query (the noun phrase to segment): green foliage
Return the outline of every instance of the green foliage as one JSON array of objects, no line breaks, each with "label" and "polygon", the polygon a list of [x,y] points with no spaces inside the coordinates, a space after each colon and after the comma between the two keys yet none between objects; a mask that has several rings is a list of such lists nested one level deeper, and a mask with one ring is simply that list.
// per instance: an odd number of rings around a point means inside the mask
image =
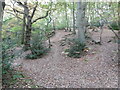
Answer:
[{"label": "green foliage", "polygon": [[15,26],[11,28],[10,31],[12,32],[16,32],[22,30],[21,26]]},{"label": "green foliage", "polygon": [[115,22],[113,22],[109,25],[112,27],[108,27],[111,29],[118,30],[120,30],[120,29],[117,23]]},{"label": "green foliage", "polygon": [[66,28],[66,25],[65,24],[61,24],[56,27],[58,30],[62,30]]},{"label": "green foliage", "polygon": [[95,21],[97,22],[91,22],[91,26],[94,26],[99,27],[100,26],[99,22]]},{"label": "green foliage", "polygon": [[13,19],[12,16],[11,18],[5,19],[3,22],[3,24],[7,24],[9,21]]},{"label": "green foliage", "polygon": [[16,42],[16,44],[20,44],[21,38],[22,33],[21,35],[22,27],[22,22],[19,20],[15,18],[11,17],[12,18],[5,19],[3,23],[2,28],[3,29],[2,32],[2,37],[4,38],[8,38],[8,37],[12,39],[12,41],[11,42],[15,44]]},{"label": "green foliage", "polygon": [[[2,84],[3,88],[13,88],[16,84],[17,86],[17,87],[22,86],[21,83],[24,83],[23,82],[27,84],[27,83],[26,79],[24,79],[26,81],[23,81],[24,75],[20,72],[13,69],[12,64],[11,64],[16,55],[15,54],[17,53],[14,53],[14,49],[13,49],[16,45],[16,43],[12,41],[14,41],[14,40],[9,38],[10,37],[4,38],[2,44],[2,63],[1,61],[2,65],[2,78],[1,76],[2,80]],[[21,84],[19,84],[17,85],[18,82],[19,83]],[[32,85],[31,88],[33,85],[32,83]],[[21,78],[21,82],[20,80]]]},{"label": "green foliage", "polygon": [[66,27],[66,21],[65,17],[62,17],[61,20],[57,21],[58,24],[56,25],[56,29],[61,30],[65,29]]},{"label": "green foliage", "polygon": [[[2,72],[3,78],[2,76],[3,85],[8,85],[9,84],[8,79],[12,78],[10,77],[8,76],[10,75],[12,70],[11,65],[12,60],[14,56],[15,55],[8,50],[9,49],[13,46],[13,44],[9,42],[11,41],[7,39],[3,41],[2,44]],[[7,77],[5,76],[8,75]]]},{"label": "green foliage", "polygon": [[66,50],[66,52],[69,52],[68,55],[70,57],[78,58],[82,56],[80,55],[83,55],[83,52],[85,51],[83,51],[85,47],[85,44],[80,43],[80,41],[76,39],[74,39],[70,42],[73,44],[71,44],[69,49]]},{"label": "green foliage", "polygon": [[13,79],[23,78],[23,75],[21,74],[15,74],[14,76],[13,74]]},{"label": "green foliage", "polygon": [[45,46],[43,40],[43,36],[39,35],[37,35],[33,36],[33,39],[31,41],[31,47],[29,49],[31,50],[31,54],[29,54],[25,57],[28,59],[36,59],[41,57],[47,53],[49,49]]}]

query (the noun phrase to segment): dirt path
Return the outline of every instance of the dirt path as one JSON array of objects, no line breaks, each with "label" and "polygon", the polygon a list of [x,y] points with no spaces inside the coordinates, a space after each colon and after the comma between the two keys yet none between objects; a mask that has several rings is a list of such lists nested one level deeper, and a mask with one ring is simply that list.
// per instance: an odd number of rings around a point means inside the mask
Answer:
[{"label": "dirt path", "polygon": [[[108,43],[106,42],[114,36],[114,34],[106,29],[105,29],[102,37],[103,41],[103,45],[91,45],[90,48],[91,48],[88,55],[84,56],[85,57],[75,59],[67,57],[64,55],[62,55],[62,52],[64,48],[63,46],[60,46],[60,42],[59,42],[62,38],[64,36],[70,33],[62,31],[57,31],[55,36],[51,38],[52,46],[53,44],[51,52],[46,56],[42,58],[34,60],[29,60],[21,59],[15,60],[16,65],[17,64],[21,64],[23,70],[27,72],[25,73],[32,78],[37,85],[49,88],[56,88],[54,87],[61,88],[65,88],[63,87],[70,88],[110,88],[108,87],[117,88],[118,86],[118,68],[116,64],[117,60],[116,55],[117,48],[117,44],[113,42]],[[99,34],[96,34],[100,32],[94,32],[93,34],[93,38],[97,38]]]}]

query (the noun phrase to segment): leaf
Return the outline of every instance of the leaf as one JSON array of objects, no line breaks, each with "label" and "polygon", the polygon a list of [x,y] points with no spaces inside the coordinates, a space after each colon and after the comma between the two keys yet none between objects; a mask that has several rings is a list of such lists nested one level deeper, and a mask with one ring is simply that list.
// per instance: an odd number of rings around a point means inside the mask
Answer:
[{"label": "leaf", "polygon": [[15,75],[13,75],[13,79],[23,78],[23,75],[19,74]]}]

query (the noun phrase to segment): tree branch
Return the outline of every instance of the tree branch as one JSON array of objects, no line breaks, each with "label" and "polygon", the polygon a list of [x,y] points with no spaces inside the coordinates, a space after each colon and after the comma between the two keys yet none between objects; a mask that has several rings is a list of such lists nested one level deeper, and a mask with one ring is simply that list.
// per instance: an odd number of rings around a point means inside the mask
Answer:
[{"label": "tree branch", "polygon": [[17,1],[17,3],[21,6],[25,8],[27,8],[27,6],[22,3]]},{"label": "tree branch", "polygon": [[[25,14],[25,13],[14,8],[14,4],[13,7],[9,5],[6,4],[6,6],[8,6],[15,12],[17,12],[21,14]],[[9,9],[9,11],[10,11],[10,10]]]},{"label": "tree branch", "polygon": [[[49,15],[49,11],[51,11],[53,2],[52,1],[49,10],[47,11],[45,16],[43,16],[36,19],[32,23],[34,23],[40,19],[46,18]],[[51,13],[51,12],[50,13]]]},{"label": "tree branch", "polygon": [[4,11],[4,9],[6,4],[4,3],[6,2],[2,2],[2,5]]},{"label": "tree branch", "polygon": [[33,11],[31,17],[32,19],[34,15],[37,7],[38,6],[38,2],[37,0],[35,7],[34,6]]},{"label": "tree branch", "polygon": [[[118,35],[114,30],[110,24],[107,25],[112,29],[110,29],[115,35],[118,39],[120,39]],[[105,19],[108,23],[108,20],[101,15],[96,9],[95,11],[101,16],[99,17],[104,18],[104,21]]]},{"label": "tree branch", "polygon": [[16,17],[21,20],[24,20],[21,18],[17,16],[19,15],[15,14],[14,14],[10,12],[5,12],[8,13]]},{"label": "tree branch", "polygon": [[16,12],[17,12],[21,14],[26,14],[22,12],[14,8],[13,7],[13,11]]},{"label": "tree branch", "polygon": [[50,10],[49,9],[46,13],[46,15],[38,18],[33,21],[32,23],[34,23],[40,19],[46,18],[48,15]]}]

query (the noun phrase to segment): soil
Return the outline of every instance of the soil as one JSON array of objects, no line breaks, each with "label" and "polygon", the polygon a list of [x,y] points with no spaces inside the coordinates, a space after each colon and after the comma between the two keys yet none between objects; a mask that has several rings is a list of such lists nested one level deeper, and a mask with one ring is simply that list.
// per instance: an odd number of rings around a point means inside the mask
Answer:
[{"label": "soil", "polygon": [[[51,39],[52,45],[51,50],[47,55],[42,58],[37,59],[33,60],[27,60],[23,58],[19,58],[14,61],[14,65],[17,67],[21,67],[22,68],[21,70],[25,72],[29,77],[31,77],[36,85],[42,86],[46,88],[117,88],[118,86],[118,58],[117,60],[118,45],[115,41],[113,37],[114,37],[114,33],[110,30],[105,28],[104,29],[102,36],[102,45],[90,43],[89,41],[88,47],[89,49],[87,55],[84,56],[80,58],[71,58],[62,53],[66,47],[67,46],[61,46],[60,43],[61,45],[60,41],[64,39],[63,37],[71,33],[72,32],[66,32],[63,30],[57,30],[55,36],[54,35]],[[90,31],[92,34],[91,38],[95,40],[99,40],[100,30],[97,31],[99,32],[94,32]]]}]

